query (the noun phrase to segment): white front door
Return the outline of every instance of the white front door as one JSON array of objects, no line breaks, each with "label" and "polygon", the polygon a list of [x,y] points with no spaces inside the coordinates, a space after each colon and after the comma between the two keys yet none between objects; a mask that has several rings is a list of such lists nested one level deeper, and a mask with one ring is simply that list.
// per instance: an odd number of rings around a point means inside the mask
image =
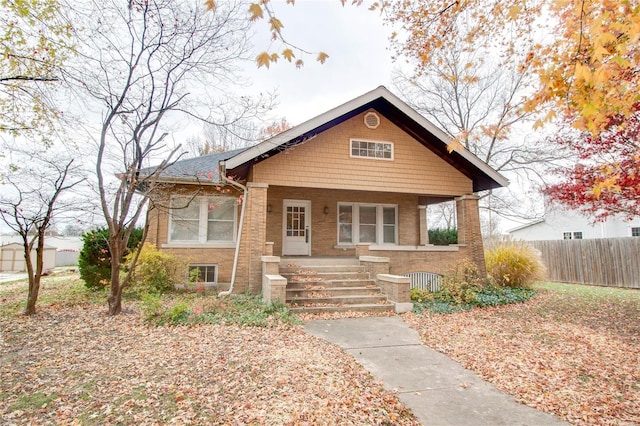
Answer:
[{"label": "white front door", "polygon": [[284,200],[283,216],[283,255],[311,255],[311,236],[310,231],[311,217],[311,202],[306,200]]}]

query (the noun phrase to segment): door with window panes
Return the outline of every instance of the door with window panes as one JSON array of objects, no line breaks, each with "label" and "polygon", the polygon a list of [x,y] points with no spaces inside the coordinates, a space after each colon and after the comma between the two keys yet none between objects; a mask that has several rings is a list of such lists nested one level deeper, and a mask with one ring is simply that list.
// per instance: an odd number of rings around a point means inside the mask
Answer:
[{"label": "door with window panes", "polygon": [[310,226],[311,222],[310,218],[311,206],[311,202],[306,200],[285,200],[283,208],[283,255],[311,255],[311,231]]}]

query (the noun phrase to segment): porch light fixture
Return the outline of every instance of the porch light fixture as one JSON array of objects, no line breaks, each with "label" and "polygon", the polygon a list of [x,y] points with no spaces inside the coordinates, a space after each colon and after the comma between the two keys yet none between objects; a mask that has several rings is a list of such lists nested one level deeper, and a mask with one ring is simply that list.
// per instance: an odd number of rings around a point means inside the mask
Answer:
[{"label": "porch light fixture", "polygon": [[324,209],[324,213],[326,216],[329,212],[329,207],[326,205],[325,205]]},{"label": "porch light fixture", "polygon": [[266,210],[269,214],[270,213],[272,212],[272,208],[271,204],[268,204],[266,208]]}]

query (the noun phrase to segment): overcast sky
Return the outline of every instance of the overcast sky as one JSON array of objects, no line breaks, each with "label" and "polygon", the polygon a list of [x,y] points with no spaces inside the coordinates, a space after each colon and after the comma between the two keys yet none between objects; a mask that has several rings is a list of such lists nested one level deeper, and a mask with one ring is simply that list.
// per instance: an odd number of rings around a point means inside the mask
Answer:
[{"label": "overcast sky", "polygon": [[[299,69],[282,59],[268,69],[251,64],[247,68],[247,72],[256,90],[277,90],[280,104],[274,112],[274,117],[284,117],[292,124],[296,125],[377,87],[383,85],[391,89],[392,71],[398,66],[391,61],[392,52],[389,48],[390,27],[384,26],[379,13],[370,11],[364,6],[341,5],[339,0],[298,0],[293,7],[282,0],[272,1],[275,12],[284,25],[283,35],[291,43],[313,52],[325,51],[330,57],[323,65],[317,62],[315,56],[302,56],[305,65]],[[256,26],[256,35],[254,42],[257,51],[265,50],[269,42],[269,30],[265,23]],[[275,43],[273,50],[279,53],[282,49],[279,43]]]}]

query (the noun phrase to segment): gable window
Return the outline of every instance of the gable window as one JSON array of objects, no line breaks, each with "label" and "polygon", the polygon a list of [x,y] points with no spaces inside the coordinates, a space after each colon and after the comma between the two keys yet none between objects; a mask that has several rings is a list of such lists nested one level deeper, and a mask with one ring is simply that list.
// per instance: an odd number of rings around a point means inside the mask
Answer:
[{"label": "gable window", "polygon": [[169,242],[178,243],[220,244],[233,243],[236,237],[237,199],[233,197],[214,196],[208,197],[194,197],[176,196],[171,198],[171,210],[169,230]]},{"label": "gable window", "polygon": [[359,204],[357,203],[339,203],[338,208],[338,244],[350,245],[360,243],[393,244],[397,244],[397,206],[392,205]]},{"label": "gable window", "polygon": [[394,156],[393,143],[389,142],[354,139],[350,139],[350,156],[355,157],[376,159],[389,160],[393,160]]},{"label": "gable window", "polygon": [[636,237],[640,237],[640,227],[631,227],[631,236]]},{"label": "gable window", "polygon": [[217,283],[217,265],[213,264],[193,264],[188,266],[188,278],[189,282],[209,284],[213,284]]}]

